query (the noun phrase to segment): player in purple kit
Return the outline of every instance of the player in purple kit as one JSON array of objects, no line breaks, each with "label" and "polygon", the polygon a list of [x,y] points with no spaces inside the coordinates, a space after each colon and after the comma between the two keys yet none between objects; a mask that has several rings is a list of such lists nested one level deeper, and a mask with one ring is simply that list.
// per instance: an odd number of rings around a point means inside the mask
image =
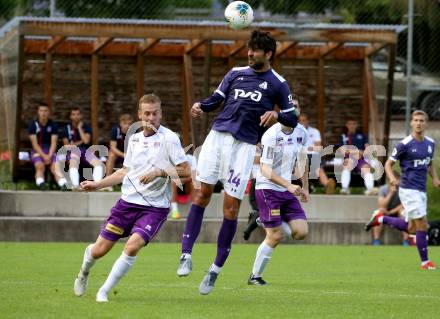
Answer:
[{"label": "player in purple kit", "polygon": [[120,238],[129,236],[121,256],[116,260],[107,279],[98,292],[96,298],[97,302],[107,302],[109,292],[131,268],[139,251],[151,241],[166,220],[168,215],[171,195],[171,178],[177,183],[179,177],[190,178],[190,168],[177,135],[170,130],[160,125],[161,115],[161,101],[156,95],[150,94],[142,97],[139,102],[138,116],[142,123],[143,131],[134,134],[130,137],[124,161],[124,167],[98,182],[94,181],[86,181],[81,183],[81,187],[87,191],[91,191],[118,184],[122,182],[122,195],[112,210],[95,243],[88,246],[85,251],[82,265],[74,284],[74,294],[81,297],[86,291],[90,269],[95,264],[96,260],[106,255]]},{"label": "player in purple kit", "polygon": [[32,145],[31,160],[34,165],[36,172],[35,174],[36,184],[41,190],[45,190],[45,184],[44,175],[46,166],[49,166],[51,172],[54,176],[59,186],[62,190],[66,190],[66,180],[62,175],[56,163],[56,151],[58,136],[58,125],[50,119],[50,110],[47,104],[39,103],[37,111],[37,119],[30,122],[28,128],[29,137]]},{"label": "player in purple kit", "polygon": [[[222,268],[229,254],[237,226],[237,219],[241,200],[244,195],[252,167],[256,146],[262,126],[267,126],[276,120],[290,127],[295,127],[297,123],[296,103],[291,93],[286,80],[273,70],[270,65],[276,51],[276,42],[268,33],[254,30],[248,42],[248,67],[237,67],[230,70],[214,93],[207,99],[194,104],[191,111],[193,117],[200,117],[203,113],[215,110],[224,102],[223,109],[214,121],[212,128],[204,142],[198,161],[196,178],[201,184],[201,188],[196,191],[189,213],[182,238],[182,254],[177,272],[178,276],[185,276],[189,274],[192,268],[191,255],[193,246],[200,231],[205,208],[209,203],[214,187],[218,180],[223,182],[225,191],[223,212],[224,218],[219,232],[217,244],[217,255],[207,274],[203,279],[199,288],[200,294],[209,294],[212,290],[218,275]],[[273,110],[276,103],[282,109],[279,113]]]},{"label": "player in purple kit", "polygon": [[[248,285],[265,285],[266,283],[261,276],[272,255],[274,249],[284,237],[283,231],[281,226],[283,221],[287,223],[293,239],[304,239],[308,232],[308,227],[305,213],[299,201],[295,196],[300,196],[302,201],[307,202],[309,197],[308,190],[307,138],[308,132],[300,123],[294,129],[277,123],[264,133],[261,141],[263,150],[260,160],[260,168],[256,180],[256,199],[260,214],[260,220],[266,230],[266,238],[258,248],[251,276],[248,280]],[[302,188],[297,185],[291,184],[292,172],[294,168],[302,178]]]},{"label": "player in purple kit", "polygon": [[81,162],[84,165],[91,165],[94,167],[93,172],[93,177],[94,181],[98,181],[102,179],[104,174],[104,169],[101,163],[98,159],[91,159],[89,162],[86,158],[86,150],[90,147],[92,131],[90,126],[83,122],[81,111],[78,107],[75,107],[70,110],[70,118],[71,122],[65,126],[62,135],[62,140],[65,147],[69,149],[69,146],[77,147],[77,151],[72,150],[67,158],[69,162],[69,174],[73,189],[79,188],[80,175],[79,174],[79,166]]},{"label": "player in purple kit", "polygon": [[[435,187],[440,187],[440,181],[437,175],[433,161],[435,146],[435,141],[431,138],[425,135],[428,117],[424,111],[417,110],[412,113],[411,123],[412,134],[403,139],[395,148],[385,165],[385,171],[389,180],[391,185],[399,187],[399,196],[403,205],[406,221],[396,217],[385,216],[379,211],[375,212],[365,227],[367,231],[377,225],[384,224],[397,229],[411,233],[416,233],[416,243],[421,261],[421,269],[432,270],[436,269],[436,265],[428,259],[427,232],[428,225],[427,220],[427,201],[426,190],[427,174],[429,173],[432,178],[432,182]],[[400,162],[402,176],[399,185],[399,181],[394,174],[392,168],[396,161]]]}]

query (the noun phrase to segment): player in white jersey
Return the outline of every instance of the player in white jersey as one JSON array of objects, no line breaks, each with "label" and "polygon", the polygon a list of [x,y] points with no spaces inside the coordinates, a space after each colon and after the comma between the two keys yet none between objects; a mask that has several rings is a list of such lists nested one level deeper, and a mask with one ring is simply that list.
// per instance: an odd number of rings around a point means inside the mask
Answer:
[{"label": "player in white jersey", "polygon": [[[283,221],[289,224],[293,239],[304,239],[308,232],[307,218],[296,196],[300,196],[302,202],[307,202],[309,198],[308,189],[307,148],[307,132],[303,126],[299,124],[293,129],[282,125],[278,123],[272,126],[262,137],[262,145],[263,149],[260,161],[261,165],[256,179],[256,196],[258,207],[260,211],[260,219],[266,231],[266,238],[258,248],[252,272],[248,280],[248,285],[265,285],[266,283],[262,278],[262,274],[271,257],[273,250],[283,238],[283,232],[281,226]],[[302,188],[297,185],[291,184],[292,172],[294,168],[302,174]]]},{"label": "player in white jersey", "polygon": [[85,251],[82,265],[74,284],[74,294],[80,297],[86,292],[89,272],[96,260],[106,255],[120,238],[129,237],[126,243],[122,254],[116,261],[107,279],[98,292],[96,298],[97,302],[107,302],[109,292],[131,268],[139,251],[151,241],[166,220],[169,210],[171,191],[171,179],[178,183],[179,177],[190,178],[190,167],[187,161],[178,136],[170,130],[160,125],[162,113],[160,100],[154,93],[142,97],[139,102],[138,116],[143,128],[141,132],[133,134],[129,139],[123,167],[99,182],[87,181],[81,183],[82,190],[92,191],[122,183],[122,195],[112,210],[95,243],[88,246]]}]

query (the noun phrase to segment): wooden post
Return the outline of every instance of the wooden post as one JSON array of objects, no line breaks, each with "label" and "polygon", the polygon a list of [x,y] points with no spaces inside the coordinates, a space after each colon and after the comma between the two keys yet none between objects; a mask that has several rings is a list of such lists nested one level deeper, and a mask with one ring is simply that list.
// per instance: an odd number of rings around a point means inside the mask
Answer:
[{"label": "wooden post", "polygon": [[396,57],[396,44],[390,44],[389,47],[388,73],[387,80],[387,87],[385,100],[384,107],[384,122],[383,141],[382,143],[385,148],[388,149],[389,139],[390,126],[391,116],[391,107],[393,90],[394,72]]},{"label": "wooden post", "polygon": [[92,54],[91,61],[91,113],[92,131],[93,135],[92,136],[93,144],[98,144],[99,134],[98,116],[99,98],[99,82],[98,84],[99,79],[98,74],[99,58],[97,53]]},{"label": "wooden post", "polygon": [[[209,96],[211,92],[210,93],[211,73],[211,64],[212,60],[211,57],[212,47],[212,43],[210,40],[206,42],[205,50],[204,65],[204,88],[203,92],[205,97]],[[208,116],[204,116],[202,119],[201,126],[201,134],[203,135],[203,139],[206,135],[208,126]],[[197,142],[201,142],[200,138]]]},{"label": "wooden post", "polygon": [[12,169],[12,173],[13,181],[16,182],[18,174],[18,158],[20,142],[20,126],[22,113],[22,109],[23,97],[22,98],[23,90],[23,83],[24,61],[24,43],[25,39],[23,34],[19,36],[18,53],[18,58],[17,91],[16,107],[15,126],[15,145],[13,153],[11,156],[13,156]]},{"label": "wooden post", "polygon": [[137,55],[136,80],[137,78],[136,85],[136,89],[138,101],[144,94],[144,55],[139,53]]},{"label": "wooden post", "polygon": [[371,144],[375,144],[379,143],[379,129],[378,125],[379,121],[379,112],[376,98],[374,94],[374,83],[370,57],[366,55],[364,59],[364,87],[367,99],[366,103],[363,103],[363,105],[368,104],[363,109],[363,113],[362,124],[364,128],[364,133],[368,134],[369,117],[371,117],[371,124],[373,136],[373,140]]},{"label": "wooden post", "polygon": [[183,144],[186,145],[190,144],[189,135],[191,131],[191,143],[196,144],[192,120],[192,117],[190,117],[190,110],[192,106],[193,96],[192,66],[192,58],[190,54],[184,53],[183,56],[183,94],[184,100],[183,102],[182,133]]},{"label": "wooden post", "polygon": [[53,60],[52,53],[46,53],[45,56],[45,74],[44,89],[44,93],[45,101],[49,107],[50,110],[52,110],[52,64]]},{"label": "wooden post", "polygon": [[325,126],[325,76],[324,71],[325,62],[323,57],[318,59],[317,82],[317,118],[318,130],[321,132],[323,144],[325,139],[325,130],[324,132]]}]

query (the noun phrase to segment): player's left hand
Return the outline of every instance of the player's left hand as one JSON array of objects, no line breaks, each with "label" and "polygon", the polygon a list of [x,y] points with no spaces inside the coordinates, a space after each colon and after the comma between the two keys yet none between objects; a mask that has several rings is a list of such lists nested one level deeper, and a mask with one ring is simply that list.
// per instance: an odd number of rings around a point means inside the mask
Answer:
[{"label": "player's left hand", "polygon": [[157,169],[153,169],[153,170],[138,178],[141,184],[146,184],[152,181],[156,178],[160,176],[161,176],[161,170]]},{"label": "player's left hand", "polygon": [[306,203],[309,201],[309,192],[306,190],[302,189],[302,191],[300,195],[300,201]]},{"label": "player's left hand", "polygon": [[260,118],[260,126],[268,127],[275,123],[278,119],[278,113],[275,111],[266,111]]}]

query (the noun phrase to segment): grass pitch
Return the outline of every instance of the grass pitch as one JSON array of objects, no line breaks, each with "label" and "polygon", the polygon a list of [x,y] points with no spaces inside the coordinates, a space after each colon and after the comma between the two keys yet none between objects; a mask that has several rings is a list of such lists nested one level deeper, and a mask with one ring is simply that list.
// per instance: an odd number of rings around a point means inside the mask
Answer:
[{"label": "grass pitch", "polygon": [[[263,277],[270,285],[263,287],[247,286],[247,278],[251,270],[257,245],[235,245],[211,295],[201,296],[198,292],[198,285],[214,256],[216,247],[211,244],[197,244],[194,253],[194,271],[188,278],[178,278],[175,274],[178,261],[180,244],[153,244],[141,252],[131,272],[123,279],[110,296],[109,304],[99,304],[95,302],[95,294],[104,281],[115,259],[120,255],[122,244],[118,245],[92,268],[88,292],[81,299],[73,295],[73,282],[82,260],[85,243],[0,243],[0,318],[223,318],[431,318],[437,318],[440,307],[440,271],[420,271],[416,247],[384,246],[380,247],[360,246],[318,246],[282,245],[276,249]],[[440,248],[430,246],[430,258],[440,263]]]}]

